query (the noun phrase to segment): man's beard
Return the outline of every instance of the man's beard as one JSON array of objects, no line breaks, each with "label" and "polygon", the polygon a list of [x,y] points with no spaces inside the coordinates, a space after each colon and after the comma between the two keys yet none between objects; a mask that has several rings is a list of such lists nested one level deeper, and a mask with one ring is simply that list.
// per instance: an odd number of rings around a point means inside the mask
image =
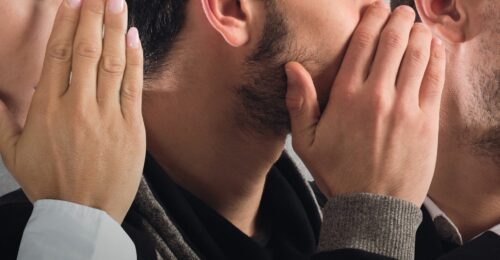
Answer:
[{"label": "man's beard", "polygon": [[497,22],[500,17],[497,11],[499,7],[499,2],[492,0],[488,4],[483,11],[482,20],[485,35],[480,39],[480,43],[475,51],[478,55],[477,63],[472,68],[469,81],[477,91],[472,106],[477,106],[479,112],[469,116],[473,118],[472,122],[478,122],[482,127],[479,132],[472,135],[472,145],[476,153],[490,159],[500,167],[500,59],[500,49],[498,49],[498,43],[500,40],[500,29]]},{"label": "man's beard", "polygon": [[500,71],[498,69],[488,75],[484,74],[481,76],[481,80],[477,80],[476,87],[482,89],[478,104],[483,111],[482,120],[486,121],[488,128],[481,131],[473,140],[473,144],[477,153],[490,157],[500,166]]},{"label": "man's beard", "polygon": [[275,1],[267,1],[267,8],[268,12],[262,38],[258,46],[250,56],[246,59],[246,69],[242,83],[237,90],[237,97],[241,105],[241,109],[236,114],[236,121],[241,128],[251,134],[255,134],[267,136],[283,136],[290,132],[290,121],[285,99],[287,88],[287,79],[284,70],[284,66],[287,61],[295,60],[301,62],[300,55],[293,55],[290,32],[283,15],[277,9]]}]

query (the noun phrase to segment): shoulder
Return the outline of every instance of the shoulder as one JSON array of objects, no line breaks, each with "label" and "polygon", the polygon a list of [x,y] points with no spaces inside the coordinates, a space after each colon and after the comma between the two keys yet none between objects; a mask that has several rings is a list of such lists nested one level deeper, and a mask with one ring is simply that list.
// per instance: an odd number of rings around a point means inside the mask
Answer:
[{"label": "shoulder", "polygon": [[17,254],[25,227],[31,215],[33,207],[27,198],[21,190],[17,190],[0,198],[0,230],[3,230],[0,233],[0,250],[2,259],[17,259]]}]

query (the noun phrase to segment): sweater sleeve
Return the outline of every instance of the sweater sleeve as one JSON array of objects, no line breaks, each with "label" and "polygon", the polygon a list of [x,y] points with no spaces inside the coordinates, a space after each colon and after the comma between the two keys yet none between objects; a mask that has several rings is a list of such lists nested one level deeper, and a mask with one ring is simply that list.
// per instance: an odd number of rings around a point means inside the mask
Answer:
[{"label": "sweater sleeve", "polygon": [[414,259],[416,232],[422,220],[421,209],[409,202],[390,197],[364,193],[362,194],[343,195],[331,199],[327,202],[323,210],[324,216],[319,245],[320,252],[315,259],[327,259],[335,256],[337,260],[340,253],[360,257],[355,259],[380,259],[374,256],[399,259]]}]

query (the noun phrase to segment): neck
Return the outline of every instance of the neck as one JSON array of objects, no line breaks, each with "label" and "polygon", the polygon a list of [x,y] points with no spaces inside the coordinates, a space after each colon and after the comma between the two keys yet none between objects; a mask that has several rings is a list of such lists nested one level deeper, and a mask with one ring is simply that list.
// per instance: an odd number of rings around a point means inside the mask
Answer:
[{"label": "neck", "polygon": [[[199,78],[205,75],[218,75],[215,73],[200,73],[183,77],[178,76],[173,81],[157,81],[145,89],[143,111],[147,132],[149,152],[176,183],[198,197],[246,234],[252,236],[255,232],[259,207],[268,173],[283,151],[285,137],[251,135],[235,123],[233,108],[237,106],[229,86],[223,86],[225,80]],[[178,69],[177,75],[189,70]],[[172,86],[166,89],[158,86]]]},{"label": "neck", "polygon": [[431,189],[429,194],[436,203],[450,218],[458,228],[465,241],[469,240],[483,232],[500,223],[500,179],[500,167],[495,161],[487,157],[483,157],[475,152],[472,148],[452,142],[445,142],[457,138],[449,136],[442,136],[440,146],[437,168]]}]

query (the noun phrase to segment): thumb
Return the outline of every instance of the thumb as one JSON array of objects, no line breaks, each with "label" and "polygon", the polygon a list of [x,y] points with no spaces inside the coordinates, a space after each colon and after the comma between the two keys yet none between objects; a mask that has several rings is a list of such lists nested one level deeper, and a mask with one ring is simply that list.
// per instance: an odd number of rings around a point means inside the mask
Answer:
[{"label": "thumb", "polygon": [[14,119],[13,114],[9,110],[3,101],[0,100],[0,152],[6,165],[6,166],[10,167],[13,163],[12,159],[15,151],[15,145],[19,137],[21,131],[21,127],[19,125]]},{"label": "thumb", "polygon": [[311,76],[303,66],[296,62],[291,62],[285,65],[285,70],[287,75],[288,83],[286,99],[286,104],[289,112],[291,123],[292,138],[294,149],[300,153],[301,150],[309,148],[314,143],[316,129],[320,116],[320,110],[317,98],[316,90]]}]

